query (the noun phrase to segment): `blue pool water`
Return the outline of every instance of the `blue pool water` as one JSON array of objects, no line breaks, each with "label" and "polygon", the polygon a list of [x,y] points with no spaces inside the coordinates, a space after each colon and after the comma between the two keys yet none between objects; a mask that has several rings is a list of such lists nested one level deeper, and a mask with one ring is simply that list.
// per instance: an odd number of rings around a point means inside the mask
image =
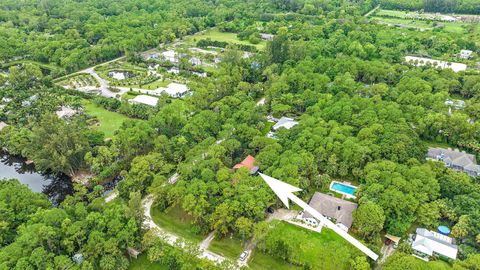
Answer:
[{"label": "blue pool water", "polygon": [[333,183],[331,187],[332,190],[341,192],[352,195],[353,196],[357,188],[355,187],[350,186],[342,184],[343,183]]}]

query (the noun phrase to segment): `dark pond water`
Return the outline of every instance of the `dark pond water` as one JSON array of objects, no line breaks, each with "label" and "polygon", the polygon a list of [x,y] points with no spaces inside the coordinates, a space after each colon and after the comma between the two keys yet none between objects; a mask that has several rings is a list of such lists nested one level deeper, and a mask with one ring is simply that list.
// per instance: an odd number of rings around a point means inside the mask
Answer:
[{"label": "dark pond water", "polygon": [[0,180],[5,179],[17,179],[22,183],[28,185],[33,192],[42,192],[47,195],[53,204],[56,205],[63,201],[67,194],[73,194],[73,187],[70,179],[67,175],[46,173],[40,173],[36,171],[34,165],[26,165],[24,159],[6,154],[5,152],[0,152]]}]

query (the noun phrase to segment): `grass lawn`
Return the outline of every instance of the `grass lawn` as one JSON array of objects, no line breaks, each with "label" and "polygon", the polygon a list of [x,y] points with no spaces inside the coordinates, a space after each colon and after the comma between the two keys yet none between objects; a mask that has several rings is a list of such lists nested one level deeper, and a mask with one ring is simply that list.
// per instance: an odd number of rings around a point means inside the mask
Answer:
[{"label": "grass lawn", "polygon": [[258,251],[254,251],[248,263],[249,268],[255,270],[273,269],[276,270],[300,270],[304,268],[298,266],[289,264],[285,262],[280,259],[275,258],[269,255],[262,253]]},{"label": "grass lawn", "polygon": [[261,131],[264,136],[267,135],[267,134],[275,124],[275,123],[267,121],[265,123],[265,127],[261,130],[263,131]]},{"label": "grass lawn", "polygon": [[218,239],[216,238],[210,243],[209,250],[218,254],[220,254],[233,260],[237,260],[244,249],[243,248],[243,242],[239,239],[235,238],[225,237],[226,238]]},{"label": "grass lawn", "polygon": [[450,145],[449,144],[444,142],[440,142],[430,141],[424,140],[425,144],[429,147],[433,147],[448,148],[455,148],[454,146]]},{"label": "grass lawn", "polygon": [[212,40],[231,43],[234,44],[238,44],[251,45],[256,47],[257,49],[262,50],[266,47],[266,42],[262,40],[261,42],[257,44],[253,44],[246,40],[239,40],[236,33],[222,32],[221,32],[216,29],[212,29],[205,32],[194,35],[187,38],[186,40],[190,42],[193,42],[193,38],[197,40],[210,38]]},{"label": "grass lawn", "polygon": [[156,208],[152,208],[151,213],[153,221],[160,227],[166,231],[172,233],[185,239],[192,242],[196,243],[200,242],[206,237],[202,235],[196,234],[192,231],[192,227],[191,222],[194,220],[179,206],[175,206],[168,208],[163,212]]},{"label": "grass lawn", "polygon": [[129,119],[128,117],[118,113],[109,111],[89,101],[85,101],[83,105],[84,105],[85,111],[87,115],[93,116],[97,118],[99,122],[97,129],[105,134],[105,137],[112,137],[114,133],[122,124],[125,120]]},{"label": "grass lawn", "polygon": [[[350,260],[363,254],[349,243],[330,229],[323,228],[321,233],[315,232],[301,228],[286,222],[272,221],[274,226],[268,234],[274,234],[287,241],[293,241],[297,247],[293,252],[300,262],[307,262],[311,265],[313,269],[350,269]],[[260,254],[260,251],[256,251],[256,253],[249,264],[253,269],[277,269],[276,266],[272,266],[272,261],[283,261],[270,255]],[[287,269],[293,269],[291,266]],[[271,257],[271,259],[265,258],[266,257]]]},{"label": "grass lawn", "polygon": [[137,259],[132,260],[128,269],[131,270],[167,270],[170,269],[166,266],[162,264],[158,263],[153,263],[149,262],[146,253],[142,253],[144,254],[139,255]]},{"label": "grass lawn", "polygon": [[160,87],[167,87],[168,84],[172,82],[173,81],[167,80],[163,81],[160,79],[158,80],[147,84],[141,85],[133,85],[123,86],[125,87],[138,88],[150,90],[154,90]]}]

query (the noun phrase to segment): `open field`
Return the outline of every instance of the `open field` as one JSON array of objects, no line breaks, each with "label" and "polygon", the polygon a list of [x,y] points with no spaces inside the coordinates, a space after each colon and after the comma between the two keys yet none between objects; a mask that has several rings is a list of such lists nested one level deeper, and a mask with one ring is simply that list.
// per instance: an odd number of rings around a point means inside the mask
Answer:
[{"label": "open field", "polygon": [[[293,241],[297,247],[294,252],[299,261],[307,263],[314,269],[350,269],[350,260],[358,256],[362,255],[361,252],[351,245],[332,230],[325,228],[319,233],[304,229],[285,222],[271,221],[276,226],[268,233],[279,236],[287,241]],[[254,269],[276,269],[269,264],[273,261],[271,260],[264,257],[274,257],[266,254],[255,254],[249,264]],[[272,258],[276,261],[283,261],[279,258]],[[256,253],[261,253],[257,249]],[[293,269],[291,267],[287,269]]]},{"label": "open field", "polygon": [[[239,40],[236,33],[221,32],[216,29],[212,29],[186,38],[185,41],[190,42],[195,42],[201,39],[209,39],[217,41],[226,42],[234,44],[241,44],[255,46],[257,49],[262,50],[266,47],[266,42],[262,40],[261,42],[257,44],[253,44],[246,40]],[[195,39],[196,41],[192,40]]]},{"label": "open field", "polygon": [[96,127],[97,130],[103,132],[107,138],[112,137],[114,133],[122,124],[126,120],[130,118],[121,114],[109,111],[89,101],[84,102],[85,113],[88,115],[93,116],[97,118],[99,122],[99,126]]},{"label": "open field", "polygon": [[229,258],[233,260],[237,260],[244,249],[243,250],[243,245],[241,240],[234,237],[233,238],[227,237],[224,238],[220,239],[215,238],[210,244],[211,245],[207,248],[211,251],[221,255]]},{"label": "open field", "polygon": [[394,10],[387,10],[381,9],[372,14],[371,18],[375,19],[386,24],[401,25],[412,28],[416,28],[420,30],[432,30],[436,28],[442,29],[447,32],[452,33],[466,33],[470,30],[467,28],[471,25],[475,25],[477,29],[478,27],[474,24],[460,21],[452,22],[443,21],[440,19],[442,15],[439,15],[427,13],[419,13],[402,11]]},{"label": "open field", "polygon": [[128,85],[124,87],[127,87],[138,88],[150,90],[154,90],[160,87],[166,87],[169,83],[173,82],[169,80],[163,80],[159,79],[159,80],[147,84],[139,85],[141,84]]},{"label": "open field", "polygon": [[166,231],[170,232],[187,240],[196,243],[200,242],[204,239],[204,235],[196,234],[192,231],[192,224],[191,226],[192,218],[179,206],[175,206],[166,209],[165,211],[161,211],[157,208],[152,208],[151,213],[153,221],[160,227]]}]

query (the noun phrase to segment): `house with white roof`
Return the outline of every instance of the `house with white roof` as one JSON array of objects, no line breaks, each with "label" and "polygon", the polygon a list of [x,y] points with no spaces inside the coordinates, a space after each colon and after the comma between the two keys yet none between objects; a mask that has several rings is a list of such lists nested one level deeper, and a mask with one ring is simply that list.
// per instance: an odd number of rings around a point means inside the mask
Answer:
[{"label": "house with white roof", "polygon": [[156,106],[158,102],[158,98],[146,95],[139,95],[134,98],[128,101],[132,104],[141,104],[154,107]]},{"label": "house with white roof", "polygon": [[169,83],[166,88],[159,88],[158,91],[160,91],[174,98],[182,97],[188,93],[189,89],[185,84],[175,83]]},{"label": "house with white roof", "polygon": [[474,51],[468,50],[464,50],[466,49],[460,51],[460,58],[465,59],[469,59],[471,56],[473,52]]},{"label": "house with white roof", "polygon": [[0,131],[1,131],[6,127],[8,126],[5,122],[1,121],[0,122]]},{"label": "house with white roof", "polygon": [[477,165],[476,158],[473,154],[468,154],[464,151],[461,152],[457,149],[453,150],[450,148],[447,149],[443,148],[429,148],[428,150],[426,159],[431,160],[443,162],[445,166],[458,171],[465,172],[471,176],[480,176],[480,165]]},{"label": "house with white roof", "polygon": [[444,104],[450,107],[454,107],[456,109],[463,109],[467,106],[466,105],[465,101],[461,100],[455,100],[447,99]]},{"label": "house with white roof", "polygon": [[442,234],[436,232],[430,231],[424,228],[417,228],[415,237],[412,243],[412,248],[415,256],[428,261],[428,258],[434,256],[443,256],[452,259],[456,259],[457,257],[458,247],[454,243],[452,238]]},{"label": "house with white roof", "polygon": [[273,34],[264,33],[260,33],[260,36],[262,40],[269,41],[273,40],[274,36]]},{"label": "house with white roof", "polygon": [[162,55],[163,59],[168,61],[172,63],[178,63],[178,58],[176,52],[172,50],[169,50],[162,52]]},{"label": "house with white roof", "polygon": [[431,66],[436,68],[445,69],[449,68],[453,70],[455,72],[465,71],[467,69],[467,65],[461,63],[449,62],[438,60],[427,58],[411,56],[406,56],[405,58],[405,62],[412,65],[417,66],[422,66],[431,65]]},{"label": "house with white roof", "polygon": [[298,124],[298,122],[291,118],[285,117],[281,117],[277,122],[272,128],[272,129],[267,135],[267,137],[272,138],[276,138],[275,133],[277,131],[281,128],[290,129],[296,125]]},{"label": "house with white roof", "polygon": [[56,114],[58,118],[69,118],[73,116],[77,113],[77,110],[74,109],[68,106],[62,106],[58,111],[57,109]]}]

